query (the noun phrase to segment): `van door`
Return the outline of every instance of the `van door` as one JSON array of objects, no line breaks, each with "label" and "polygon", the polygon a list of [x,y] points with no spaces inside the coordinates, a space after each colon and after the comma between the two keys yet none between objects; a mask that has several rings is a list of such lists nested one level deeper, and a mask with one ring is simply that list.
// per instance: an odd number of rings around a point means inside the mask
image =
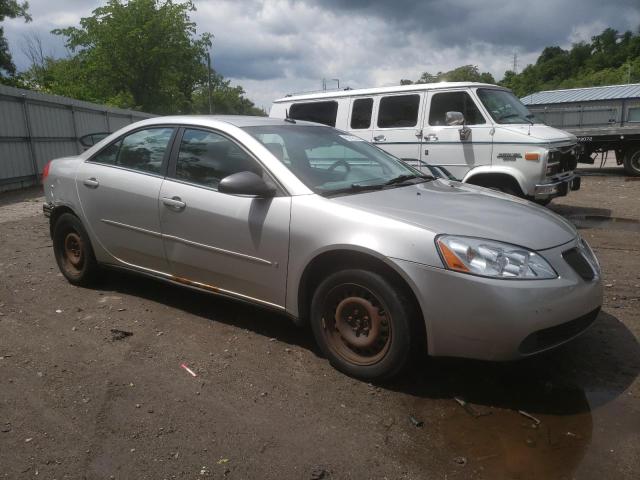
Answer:
[{"label": "van door", "polygon": [[424,92],[411,92],[409,93],[385,95],[378,97],[378,103],[377,116],[373,133],[373,143],[399,158],[414,166],[418,164],[420,159],[421,133],[420,123],[422,123],[420,106],[423,102]]},{"label": "van door", "polygon": [[[436,90],[429,92],[427,114],[424,115],[422,148],[420,150],[420,159],[428,164],[445,168],[456,178],[462,180],[469,171],[480,166],[491,164],[493,140],[493,129],[491,124],[482,113],[473,97],[468,90]],[[461,112],[464,116],[465,126],[469,128],[470,132],[465,140],[461,140],[460,130],[464,127],[459,124],[447,125],[446,118],[447,112]]]}]

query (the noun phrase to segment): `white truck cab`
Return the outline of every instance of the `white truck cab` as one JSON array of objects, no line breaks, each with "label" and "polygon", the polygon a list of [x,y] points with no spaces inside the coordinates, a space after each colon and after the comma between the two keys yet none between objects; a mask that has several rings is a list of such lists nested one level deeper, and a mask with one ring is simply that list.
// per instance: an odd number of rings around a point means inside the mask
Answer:
[{"label": "white truck cab", "polygon": [[270,117],[313,121],[335,127],[367,140],[416,167],[465,182],[496,189],[543,203],[580,188],[580,178],[573,173],[580,148],[574,135],[545,125],[535,118],[512,92],[496,85],[468,82],[422,84],[354,90],[329,91],[284,97],[273,102],[270,112]]}]

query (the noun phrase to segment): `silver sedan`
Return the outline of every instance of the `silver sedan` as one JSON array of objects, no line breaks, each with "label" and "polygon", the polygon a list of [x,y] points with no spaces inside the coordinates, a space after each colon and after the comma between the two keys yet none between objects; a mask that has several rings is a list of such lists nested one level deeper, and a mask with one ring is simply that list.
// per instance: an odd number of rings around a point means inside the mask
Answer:
[{"label": "silver sedan", "polygon": [[599,265],[589,246],[566,220],[527,201],[474,186],[424,174],[357,137],[314,123],[253,117],[211,117],[179,116],[150,119],[130,125],[111,135],[78,156],[54,160],[46,166],[43,177],[55,257],[63,274],[72,284],[85,285],[97,280],[102,266],[131,270],[173,283],[261,305],[289,315],[296,324],[310,324],[319,347],[333,365],[347,374],[366,379],[392,377],[406,367],[414,352],[427,350],[430,355],[496,360],[518,359],[553,348],[578,335],[595,320],[603,299]]}]

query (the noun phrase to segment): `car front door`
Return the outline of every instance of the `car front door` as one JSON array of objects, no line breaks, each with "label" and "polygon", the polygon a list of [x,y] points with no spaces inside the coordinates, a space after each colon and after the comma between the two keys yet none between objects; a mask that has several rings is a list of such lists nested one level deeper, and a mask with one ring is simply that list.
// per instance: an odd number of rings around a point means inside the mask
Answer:
[{"label": "car front door", "polygon": [[[484,165],[490,165],[493,145],[492,125],[488,123],[468,91],[464,90],[452,91],[442,91],[438,90],[429,92],[427,113],[424,117],[422,148],[420,152],[422,161],[432,165],[444,167],[456,178],[461,179],[472,169]],[[466,139],[462,140],[460,133],[463,125],[447,125],[446,118],[447,112],[459,112],[464,115],[465,126],[471,130]]]},{"label": "car front door", "polygon": [[170,167],[170,174],[160,191],[160,220],[163,239],[171,273],[175,281],[280,307],[285,305],[286,279],[289,245],[290,197],[280,193],[272,198],[257,198],[220,193],[217,189],[219,181],[230,174],[248,170],[267,177],[260,164],[242,147],[222,132],[185,127]]},{"label": "car front door", "polygon": [[78,193],[83,213],[94,239],[116,260],[126,265],[163,272],[168,269],[160,233],[160,225],[158,215],[158,198],[165,173],[175,128],[168,127],[153,127],[137,130],[110,144],[84,162],[80,167],[76,179]]},{"label": "car front door", "polygon": [[377,97],[378,103],[377,115],[372,138],[374,144],[414,166],[418,164],[420,157],[421,122],[420,115],[420,108],[424,94],[423,92],[414,92],[406,94]]}]

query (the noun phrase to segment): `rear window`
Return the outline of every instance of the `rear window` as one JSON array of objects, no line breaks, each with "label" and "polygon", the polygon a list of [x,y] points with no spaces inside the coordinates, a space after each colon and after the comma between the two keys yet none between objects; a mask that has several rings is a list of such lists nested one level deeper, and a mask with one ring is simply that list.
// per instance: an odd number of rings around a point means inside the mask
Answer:
[{"label": "rear window", "polygon": [[294,119],[314,122],[324,124],[330,126],[335,127],[338,107],[338,103],[335,101],[329,101],[325,102],[297,103],[290,106],[289,117]]},{"label": "rear window", "polygon": [[378,119],[378,127],[383,128],[392,128],[413,127],[417,125],[420,97],[419,95],[400,95],[381,98]]}]

